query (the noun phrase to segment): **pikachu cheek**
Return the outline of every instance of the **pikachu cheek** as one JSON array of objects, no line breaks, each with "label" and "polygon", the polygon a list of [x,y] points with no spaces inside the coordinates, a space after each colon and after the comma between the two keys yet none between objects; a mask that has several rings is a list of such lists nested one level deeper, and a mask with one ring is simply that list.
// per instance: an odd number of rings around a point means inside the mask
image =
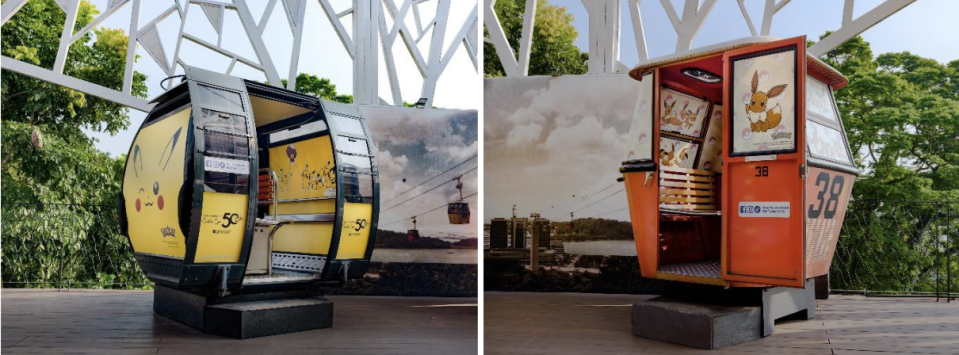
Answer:
[{"label": "pikachu cheek", "polygon": [[157,205],[159,210],[163,210],[164,206],[164,200],[162,195],[160,195],[158,196]]},{"label": "pikachu cheek", "polygon": [[135,207],[138,213],[141,209],[141,202],[139,198],[137,198],[135,202]]}]

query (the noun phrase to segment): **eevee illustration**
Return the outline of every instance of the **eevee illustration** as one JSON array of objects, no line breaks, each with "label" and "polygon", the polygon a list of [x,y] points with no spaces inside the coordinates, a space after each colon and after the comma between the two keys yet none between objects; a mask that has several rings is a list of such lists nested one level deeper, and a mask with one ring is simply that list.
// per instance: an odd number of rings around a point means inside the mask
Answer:
[{"label": "eevee illustration", "polygon": [[689,102],[688,101],[680,112],[680,117],[683,122],[686,129],[692,128],[696,119],[703,108],[702,106],[697,107],[697,110],[694,112],[688,109]]},{"label": "eevee illustration", "polygon": [[773,107],[767,110],[768,100],[780,95],[785,91],[787,84],[775,85],[766,92],[758,90],[759,80],[759,74],[757,69],[754,73],[751,83],[751,97],[745,107],[748,118],[750,122],[750,128],[752,132],[765,132],[778,126],[782,120],[782,109],[778,103]]},{"label": "eevee illustration", "polygon": [[664,111],[663,115],[661,119],[661,126],[670,125],[681,126],[683,123],[678,114],[674,109],[674,108],[678,100],[673,100],[672,103],[668,103],[664,104]]},{"label": "eevee illustration", "polygon": [[672,166],[679,167],[682,163],[684,161],[689,158],[688,150],[692,147],[688,144],[685,145],[677,151],[675,145],[676,144],[671,144],[669,152],[662,148],[660,150],[660,159],[661,165],[666,166]]}]

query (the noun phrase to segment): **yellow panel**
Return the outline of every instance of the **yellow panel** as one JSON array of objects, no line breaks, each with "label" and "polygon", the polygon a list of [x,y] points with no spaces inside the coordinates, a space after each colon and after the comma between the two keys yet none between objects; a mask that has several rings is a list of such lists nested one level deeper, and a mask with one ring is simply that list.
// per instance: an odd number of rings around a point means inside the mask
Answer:
[{"label": "yellow panel", "polygon": [[344,208],[344,215],[339,244],[336,256],[336,260],[349,259],[364,259],[369,239],[371,216],[372,218],[372,205],[360,203],[345,203]]},{"label": "yellow panel", "polygon": [[134,141],[124,175],[123,192],[128,223],[128,231],[133,248],[137,252],[183,259],[186,250],[185,239],[178,222],[178,198],[184,179],[185,146],[189,129],[190,107],[141,130]]},{"label": "yellow panel", "polygon": [[[326,200],[307,201],[297,202],[278,203],[279,214],[305,214],[328,213],[335,213],[336,201],[335,199],[330,199]],[[269,211],[272,212],[272,205],[269,206]]]},{"label": "yellow panel", "polygon": [[245,232],[249,195],[239,194],[208,192],[204,192],[201,222],[198,242],[194,262],[199,263],[232,262],[238,262],[241,250]]},{"label": "yellow panel", "polygon": [[283,225],[275,232],[274,239],[273,250],[276,252],[285,252],[309,254],[322,255],[328,255],[332,238],[333,226],[332,222],[313,223],[296,223]]},{"label": "yellow panel", "polygon": [[278,180],[278,188],[277,195],[279,200],[299,199],[336,196],[336,177],[332,146],[329,136],[322,136],[271,148],[269,149],[270,167],[276,172]]}]

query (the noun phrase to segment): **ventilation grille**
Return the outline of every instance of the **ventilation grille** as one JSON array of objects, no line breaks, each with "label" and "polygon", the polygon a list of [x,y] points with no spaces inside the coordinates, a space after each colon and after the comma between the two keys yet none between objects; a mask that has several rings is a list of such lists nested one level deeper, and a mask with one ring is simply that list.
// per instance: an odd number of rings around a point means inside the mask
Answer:
[{"label": "ventilation grille", "polygon": [[272,267],[276,269],[283,269],[318,273],[322,272],[326,261],[326,256],[319,256],[296,254],[280,253],[274,252],[272,255]]}]

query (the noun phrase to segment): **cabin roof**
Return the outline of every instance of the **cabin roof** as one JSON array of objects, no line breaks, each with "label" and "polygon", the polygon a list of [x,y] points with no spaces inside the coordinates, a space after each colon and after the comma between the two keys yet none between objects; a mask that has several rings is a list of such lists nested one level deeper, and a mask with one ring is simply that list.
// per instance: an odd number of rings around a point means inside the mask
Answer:
[{"label": "cabin roof", "polygon": [[[640,81],[643,75],[656,68],[711,56],[720,55],[724,52],[749,46],[781,40],[782,38],[771,36],[755,36],[724,42],[687,51],[650,59],[632,69],[628,74],[635,79]],[[835,90],[845,87],[848,83],[848,79],[837,70],[816,57],[807,54],[807,72],[818,74],[826,79],[825,83]]]}]

